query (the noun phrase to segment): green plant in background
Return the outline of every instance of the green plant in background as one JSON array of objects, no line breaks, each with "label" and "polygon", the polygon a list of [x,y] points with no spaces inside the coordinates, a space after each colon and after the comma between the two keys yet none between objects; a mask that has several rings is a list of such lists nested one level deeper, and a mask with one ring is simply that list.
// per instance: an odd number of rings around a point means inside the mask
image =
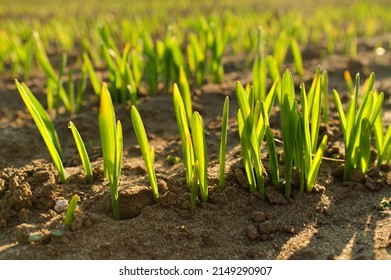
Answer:
[{"label": "green plant in background", "polygon": [[229,99],[228,95],[225,99],[222,116],[222,120],[221,139],[220,143],[219,164],[219,186],[222,190],[224,188],[225,180],[225,160],[227,141],[228,120],[229,116]]},{"label": "green plant in background", "polygon": [[[372,91],[375,75],[372,73],[368,79],[366,86],[361,96],[361,102],[358,101],[360,81],[359,74],[356,75],[356,79],[354,91],[352,98],[346,113],[344,113],[340,98],[336,90],[333,91],[334,100],[339,113],[342,130],[344,135],[345,151],[344,180],[350,180],[353,169],[359,169],[365,174],[367,170],[370,162],[371,148],[371,132],[375,122],[378,117],[384,97],[383,93],[376,94]],[[381,143],[380,138],[377,142]]]},{"label": "green plant in background", "polygon": [[20,94],[34,121],[41,134],[51,156],[54,164],[59,174],[61,182],[64,183],[66,182],[65,172],[62,161],[62,153],[60,143],[55,129],[49,117],[44,109],[25,84],[21,84],[15,79],[15,83]]},{"label": "green plant in background", "polygon": [[96,95],[100,95],[102,79],[95,70],[91,61],[87,53],[83,53],[83,73],[88,73],[91,84]]},{"label": "green plant in background", "polygon": [[266,53],[264,44],[262,40],[262,31],[261,27],[258,27],[258,34],[257,53],[253,65],[252,72],[253,78],[254,96],[255,100],[259,100],[261,101],[265,100],[266,96],[267,75]]},{"label": "green plant in background", "polygon": [[145,68],[144,67],[146,77],[148,81],[149,87],[149,92],[151,95],[155,95],[158,89],[159,77],[159,58],[152,39],[150,34],[147,32],[142,32],[141,37],[142,35],[143,43],[143,52],[146,57]]},{"label": "green plant in background", "polygon": [[169,32],[166,37],[164,41],[164,46],[163,71],[165,88],[168,90],[173,81],[175,83],[179,81],[179,75],[180,67],[185,65],[185,61],[184,56],[180,47],[180,43],[177,37],[173,35]]},{"label": "green plant in background", "polygon": [[119,120],[116,122],[115,113],[113,105],[107,85],[103,82],[100,96],[99,127],[101,139],[104,164],[104,176],[109,179],[114,219],[119,220],[120,218],[118,196],[118,187],[121,171],[123,147],[123,141],[122,126]]},{"label": "green plant in background", "polygon": [[131,112],[131,117],[134,130],[142,153],[147,170],[149,180],[152,190],[153,195],[156,202],[159,200],[159,195],[156,177],[154,166],[155,160],[154,148],[149,146],[147,135],[141,118],[139,113],[136,107],[132,105]]},{"label": "green plant in background", "polygon": [[192,105],[192,98],[190,89],[186,74],[184,69],[182,65],[179,68],[179,79],[178,86],[180,93],[181,93],[185,108],[187,119],[190,123],[193,112]]},{"label": "green plant in background", "polygon": [[58,100],[60,99],[63,103],[65,107],[68,111],[72,111],[74,108],[71,107],[71,103],[68,96],[62,83],[62,76],[66,63],[66,57],[64,54],[61,60],[59,70],[59,75],[55,72],[48,58],[40,37],[39,32],[33,32],[33,39],[36,59],[41,68],[44,72],[48,79],[48,87],[51,87],[48,94],[48,105],[49,109],[54,108],[53,104],[56,104],[56,108],[58,108]]},{"label": "green plant in background", "polygon": [[64,219],[64,224],[67,226],[71,226],[73,220],[75,209],[76,211],[77,204],[79,200],[79,196],[76,194],[75,194],[70,201],[70,202],[66,211]]},{"label": "green plant in background", "polygon": [[68,126],[71,130],[81,159],[86,175],[88,183],[92,183],[93,181],[93,175],[89,158],[83,141],[76,127],[72,121],[70,121],[68,125]]}]

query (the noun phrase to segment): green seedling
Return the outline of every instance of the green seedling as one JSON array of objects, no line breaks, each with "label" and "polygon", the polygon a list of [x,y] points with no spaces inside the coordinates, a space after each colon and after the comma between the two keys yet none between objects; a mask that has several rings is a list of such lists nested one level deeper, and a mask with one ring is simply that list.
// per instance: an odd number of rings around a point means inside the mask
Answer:
[{"label": "green seedling", "polygon": [[147,136],[142,120],[138,111],[136,107],[132,106],[131,111],[131,117],[133,126],[138,142],[139,143],[144,160],[147,170],[149,180],[152,190],[153,195],[156,202],[159,200],[159,195],[156,177],[154,166],[155,160],[154,150],[153,147],[150,147],[148,141]]},{"label": "green seedling", "polygon": [[[376,147],[377,153],[378,153],[377,158],[377,166],[380,167],[384,162],[384,161],[388,164],[390,164],[391,160],[391,125],[389,125],[383,137],[383,133],[384,129],[382,108],[381,108],[374,124],[374,131]],[[374,94],[375,99],[377,99],[379,95],[377,91],[375,89]]]},{"label": "green seedling", "polygon": [[[237,81],[236,88],[236,94],[239,105],[238,116],[239,135],[241,143],[242,155],[250,190],[250,192],[255,192],[257,189],[261,196],[264,196],[264,180],[262,170],[262,165],[260,155],[260,146],[259,139],[263,139],[263,135],[261,136],[257,134],[257,127],[255,124],[252,108],[251,96],[253,96],[253,88],[250,92],[250,99],[245,90],[241,84]],[[264,127],[264,123],[258,121],[261,127]],[[265,130],[261,128],[260,130]]]},{"label": "green seedling", "polygon": [[195,33],[191,33],[189,36],[189,43],[187,47],[188,59],[189,69],[191,73],[195,74],[196,82],[197,85],[202,85],[203,81],[204,81],[205,71],[205,61],[206,57],[203,49],[200,42]]},{"label": "green seedling", "polygon": [[83,141],[76,127],[72,121],[70,121],[68,125],[68,126],[71,130],[81,159],[86,175],[88,183],[92,183],[93,181],[93,175],[91,167],[89,158]]},{"label": "green seedling", "polygon": [[219,163],[220,161],[219,170],[219,186],[222,190],[224,188],[225,180],[225,158],[226,154],[227,138],[228,123],[229,113],[229,98],[228,95],[225,99],[223,110],[222,119],[221,139],[220,144]]},{"label": "green seedling", "polygon": [[198,169],[199,173],[197,176],[200,192],[202,202],[206,202],[208,198],[208,183],[207,160],[207,156],[205,136],[203,122],[202,118],[198,112],[194,112],[192,116],[191,123],[192,139],[194,147],[194,158],[198,165]]},{"label": "green seedling", "polygon": [[150,34],[147,32],[142,32],[143,46],[144,46],[143,51],[146,57],[145,67],[144,70],[148,81],[149,87],[149,92],[151,95],[155,95],[157,91],[158,87],[158,81],[159,83],[158,77],[159,73],[158,69],[158,65],[159,63],[157,54],[155,50],[154,44]]},{"label": "green seedling", "polygon": [[101,78],[97,73],[94,68],[92,63],[87,53],[83,53],[83,73],[88,72],[89,78],[92,85],[94,91],[96,95],[100,95],[102,79]]},{"label": "green seedling", "polygon": [[301,53],[300,48],[296,39],[292,37],[291,42],[291,48],[292,54],[294,61],[294,65],[296,70],[300,77],[301,78],[303,78],[304,74],[303,62]]},{"label": "green seedling", "polygon": [[[60,98],[64,104],[65,108],[69,111],[71,111],[71,105],[69,99],[63,86],[61,81],[62,75],[64,69],[66,64],[64,55],[60,64],[59,75],[57,75],[50,63],[43,45],[38,32],[33,32],[33,38],[36,58],[37,62],[45,73],[48,78],[52,83],[56,84],[56,90],[57,98]],[[53,98],[47,97],[50,99],[54,100]],[[51,106],[49,102],[49,106]]]},{"label": "green seedling", "polygon": [[284,73],[281,86],[281,96],[282,100],[281,109],[281,124],[283,143],[284,155],[285,185],[285,194],[288,198],[290,196],[291,188],[291,180],[293,165],[293,160],[295,148],[296,139],[298,122],[299,122],[299,117],[297,109],[297,104],[295,100],[295,95],[293,79],[291,73],[288,68]]},{"label": "green seedling", "polygon": [[61,147],[58,138],[57,134],[51,121],[49,117],[39,102],[34,96],[25,84],[20,84],[16,79],[15,81],[16,85],[19,92],[34,121],[41,134],[51,156],[54,164],[59,174],[61,182],[64,183],[66,182],[65,172],[62,161],[62,156]]},{"label": "green seedling", "polygon": [[323,104],[322,115],[323,113],[323,121],[327,126],[329,122],[329,86],[328,73],[326,70],[322,72],[321,77],[321,88]]},{"label": "green seedling", "polygon": [[64,224],[67,226],[71,226],[73,220],[75,209],[76,211],[77,204],[79,200],[79,196],[76,194],[75,194],[70,201],[67,209],[65,215],[64,220]]},{"label": "green seedling", "polygon": [[193,171],[195,161],[194,160],[194,153],[193,144],[191,138],[190,129],[185,110],[185,106],[180,92],[178,86],[174,83],[173,90],[173,100],[175,113],[181,142],[185,168],[186,170],[186,179],[187,185],[190,189],[192,185]]},{"label": "green seedling", "polygon": [[374,81],[374,74],[372,73],[369,78],[365,89],[362,95],[360,105],[358,102],[358,94],[360,83],[359,73],[356,76],[356,80],[355,87],[351,102],[345,115],[337,90],[333,91],[334,100],[339,113],[342,130],[344,134],[345,148],[344,180],[350,180],[353,169],[359,169],[364,173],[366,173],[370,159],[371,139],[371,135],[370,135],[381,108],[384,97],[383,92],[378,95],[373,93],[372,88]]},{"label": "green seedling", "polygon": [[102,85],[99,116],[99,127],[101,139],[104,164],[104,176],[109,179],[114,219],[119,220],[120,218],[118,196],[118,187],[121,171],[121,167],[123,148],[123,141],[122,126],[119,120],[116,122],[115,113],[113,105],[107,85],[104,82]]},{"label": "green seedling", "polygon": [[186,114],[189,123],[191,121],[191,117],[193,113],[192,104],[192,100],[191,93],[189,85],[186,74],[182,65],[179,68],[179,84],[178,82],[179,91],[181,92],[183,101],[184,103]]}]

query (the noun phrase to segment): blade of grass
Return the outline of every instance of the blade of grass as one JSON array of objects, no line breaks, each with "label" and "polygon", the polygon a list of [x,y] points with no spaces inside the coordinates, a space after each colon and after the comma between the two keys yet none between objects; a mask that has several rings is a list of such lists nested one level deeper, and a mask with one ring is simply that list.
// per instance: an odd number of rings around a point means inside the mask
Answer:
[{"label": "blade of grass", "polygon": [[229,116],[229,98],[228,95],[225,99],[223,110],[222,119],[222,127],[221,134],[220,149],[219,160],[220,158],[219,175],[219,186],[222,190],[224,188],[225,178],[225,160],[227,141],[228,118]]},{"label": "blade of grass", "polygon": [[72,121],[70,121],[68,125],[72,132],[77,148],[81,158],[84,169],[85,170],[88,183],[92,183],[93,181],[93,176],[89,158],[83,141],[76,127]]},{"label": "blade of grass", "polygon": [[203,121],[201,117],[198,112],[194,112],[192,118],[191,123],[192,137],[194,149],[195,160],[199,162],[199,178],[201,201],[206,202],[208,198],[208,184],[207,161],[207,157],[205,136],[203,124]]},{"label": "blade of grass", "polygon": [[159,194],[157,184],[156,176],[154,166],[154,158],[152,149],[149,145],[147,135],[140,115],[136,107],[132,106],[131,111],[131,117],[133,126],[138,142],[139,143],[144,160],[147,170],[149,180],[152,190],[153,195],[156,202],[159,200]]},{"label": "blade of grass", "polygon": [[54,164],[59,174],[61,182],[64,183],[66,182],[65,173],[62,161],[57,149],[54,144],[52,136],[49,130],[41,116],[33,101],[30,99],[29,94],[25,91],[26,86],[22,86],[16,79],[15,81],[16,85],[19,92],[34,121],[41,134],[51,156]]}]

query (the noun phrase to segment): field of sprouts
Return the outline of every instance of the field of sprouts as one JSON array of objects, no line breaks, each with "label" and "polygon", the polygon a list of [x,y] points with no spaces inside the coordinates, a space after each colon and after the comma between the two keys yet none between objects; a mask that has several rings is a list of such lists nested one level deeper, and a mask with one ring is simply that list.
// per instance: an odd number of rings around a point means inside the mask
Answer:
[{"label": "field of sprouts", "polygon": [[391,22],[389,1],[287,1],[203,1],[86,1],[37,1],[16,0],[11,4],[0,1],[0,259],[361,259],[391,259]]}]

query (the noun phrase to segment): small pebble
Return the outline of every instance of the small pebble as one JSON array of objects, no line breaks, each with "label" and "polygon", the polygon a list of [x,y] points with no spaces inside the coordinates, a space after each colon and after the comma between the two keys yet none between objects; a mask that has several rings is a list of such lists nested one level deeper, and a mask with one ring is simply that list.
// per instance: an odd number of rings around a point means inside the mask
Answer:
[{"label": "small pebble", "polygon": [[246,228],[246,233],[247,237],[251,240],[255,240],[257,238],[258,234],[258,232],[255,226],[251,225]]},{"label": "small pebble", "polygon": [[261,235],[262,234],[270,234],[275,232],[276,230],[277,232],[277,226],[274,222],[270,220],[266,220],[266,221],[260,224],[258,229]]},{"label": "small pebble", "polygon": [[264,212],[262,211],[255,211],[251,213],[251,220],[256,223],[261,223],[265,221],[266,220],[266,216]]},{"label": "small pebble", "polygon": [[54,209],[57,212],[63,212],[67,210],[68,206],[68,201],[64,199],[61,199],[57,200],[55,204]]}]

